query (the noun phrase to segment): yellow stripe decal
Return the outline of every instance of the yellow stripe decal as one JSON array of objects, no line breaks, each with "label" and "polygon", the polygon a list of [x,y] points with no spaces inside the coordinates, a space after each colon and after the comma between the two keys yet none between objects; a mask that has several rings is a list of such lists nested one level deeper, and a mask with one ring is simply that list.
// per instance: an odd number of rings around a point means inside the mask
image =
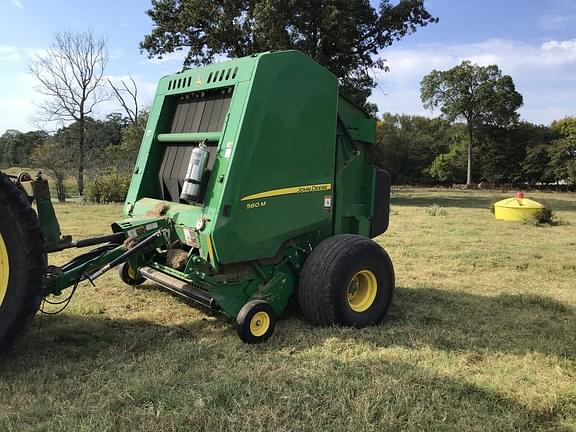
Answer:
[{"label": "yellow stripe decal", "polygon": [[308,185],[277,189],[258,193],[246,196],[240,199],[244,201],[250,200],[267,198],[271,197],[295,194],[310,193],[308,192],[326,191],[331,190],[332,186],[331,183]]},{"label": "yellow stripe decal", "polygon": [[214,264],[216,263],[216,259],[213,248],[212,240],[210,235],[207,236],[208,255],[209,259],[212,264]]}]

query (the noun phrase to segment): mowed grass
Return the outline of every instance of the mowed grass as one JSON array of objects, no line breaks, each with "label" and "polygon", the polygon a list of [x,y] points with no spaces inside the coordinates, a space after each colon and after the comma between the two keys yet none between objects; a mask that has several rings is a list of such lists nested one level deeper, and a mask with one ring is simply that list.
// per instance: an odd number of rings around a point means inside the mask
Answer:
[{"label": "mowed grass", "polygon": [[[102,278],[94,288],[84,283],[70,306],[62,315],[39,318],[11,354],[0,358],[0,430],[108,431],[251,430],[290,431],[503,431],[576,431],[576,195],[563,194],[533,194],[550,202],[564,224],[542,227],[496,221],[488,209],[491,193],[405,190],[394,192],[390,230],[377,239],[389,252],[396,267],[397,292],[387,319],[377,327],[359,330],[344,328],[314,328],[303,321],[296,306],[291,305],[269,343],[259,346],[244,345],[235,334],[232,320],[191,305],[147,283],[141,289],[124,286],[113,273]],[[109,223],[119,217],[121,207],[67,204],[56,207],[65,232],[82,237],[108,232]],[[429,207],[435,204],[445,209],[445,215],[432,216]],[[73,256],[67,253],[53,258],[58,264]]]}]

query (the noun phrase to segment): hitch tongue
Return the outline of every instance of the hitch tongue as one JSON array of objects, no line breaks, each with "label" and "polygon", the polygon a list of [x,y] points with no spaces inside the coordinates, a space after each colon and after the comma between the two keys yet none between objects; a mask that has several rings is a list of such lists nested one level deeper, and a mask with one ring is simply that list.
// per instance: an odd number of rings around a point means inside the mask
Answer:
[{"label": "hitch tongue", "polygon": [[92,282],[113,268],[127,261],[131,257],[141,252],[150,246],[160,242],[157,240],[160,238],[164,240],[167,229],[162,229],[151,235],[111,261],[107,264],[90,275],[86,275],[86,278]]}]

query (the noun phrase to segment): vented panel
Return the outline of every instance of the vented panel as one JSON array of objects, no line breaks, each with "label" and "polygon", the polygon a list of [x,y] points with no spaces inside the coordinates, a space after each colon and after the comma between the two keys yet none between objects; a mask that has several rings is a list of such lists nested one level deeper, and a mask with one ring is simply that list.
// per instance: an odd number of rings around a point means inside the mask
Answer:
[{"label": "vented panel", "polygon": [[222,130],[225,118],[230,105],[232,94],[232,87],[228,87],[215,90],[189,93],[178,97],[174,112],[170,133],[187,133],[210,132],[217,132]]},{"label": "vented panel", "polygon": [[[206,83],[208,84],[213,83],[231,80],[235,79],[238,73],[238,66],[233,69],[231,68],[219,70],[209,73]],[[203,81],[201,76],[193,80],[192,76],[190,75],[186,77],[178,77],[173,79],[168,82],[168,90],[185,89],[191,87],[193,83],[200,83]]]}]

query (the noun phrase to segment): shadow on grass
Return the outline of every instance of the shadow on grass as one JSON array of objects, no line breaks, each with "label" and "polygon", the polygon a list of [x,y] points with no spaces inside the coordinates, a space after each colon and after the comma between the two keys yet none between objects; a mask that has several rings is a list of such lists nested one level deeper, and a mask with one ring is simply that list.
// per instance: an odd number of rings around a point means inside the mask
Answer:
[{"label": "shadow on grass", "polygon": [[408,194],[394,195],[391,199],[391,206],[429,207],[434,204],[448,208],[489,209],[489,205],[493,198],[471,194],[463,196],[450,196],[440,193],[434,194],[432,193],[423,195],[419,193],[414,195]]},{"label": "shadow on grass", "polygon": [[[135,396],[134,402],[124,400],[114,415],[128,427],[135,409],[151,397],[146,389],[155,389],[154,401],[171,403],[171,413],[214,423],[216,429],[227,421],[244,425],[236,430],[257,429],[245,412],[261,412],[263,406],[270,407],[270,413],[285,412],[281,420],[274,413],[269,419],[277,429],[330,430],[335,419],[343,425],[342,430],[366,430],[368,421],[382,426],[372,430],[531,430],[554,426],[571,414],[571,403],[559,399],[552,404],[529,408],[507,397],[458,377],[452,377],[381,353],[372,358],[372,347],[405,347],[415,350],[425,347],[466,355],[467,361],[482,362],[484,354],[497,353],[521,354],[535,352],[573,359],[575,355],[576,314],[575,309],[548,298],[531,295],[505,295],[490,297],[426,288],[399,288],[388,317],[381,325],[367,329],[315,328],[303,322],[295,302],[291,303],[273,338],[262,346],[246,346],[237,339],[230,319],[218,314],[216,320],[209,316],[180,325],[164,325],[146,320],[112,319],[97,315],[87,316],[67,315],[45,318],[38,332],[38,320],[13,351],[0,359],[0,377],[13,389],[33,401],[46,391],[40,400],[54,400],[66,407],[75,406],[76,391],[65,395],[51,394],[47,380],[86,384],[77,392],[88,393],[101,386],[114,386],[121,392],[126,386]],[[190,402],[202,394],[208,405],[193,412]],[[366,355],[350,355],[348,342],[359,342],[358,348]],[[170,419],[163,418],[165,429],[174,429]],[[315,412],[311,427],[306,412]],[[18,423],[21,419],[16,412],[9,420]],[[98,423],[99,412],[88,420]],[[297,404],[286,404],[288,400],[304,401]],[[180,385],[184,381],[195,385]]]},{"label": "shadow on grass", "polygon": [[[339,337],[350,337],[379,346],[403,346],[414,349],[428,346],[440,350],[456,352],[472,352],[480,355],[494,353],[523,354],[536,352],[572,360],[576,359],[576,309],[549,298],[535,295],[517,294],[508,294],[495,297],[483,296],[461,292],[452,292],[430,288],[397,288],[393,304],[384,322],[378,326],[361,330],[349,329],[339,329]],[[290,313],[299,318],[300,312],[291,308]],[[291,344],[289,336],[285,343]]]},{"label": "shadow on grass", "polygon": [[[170,403],[170,416],[157,419],[167,429],[176,429],[170,418],[186,415],[187,421],[215,422],[213,429],[238,422],[234,430],[254,430],[264,414],[275,429],[332,430],[335,421],[345,430],[394,430],[531,430],[556,425],[569,413],[561,408],[564,401],[559,400],[552,406],[529,408],[507,397],[458,377],[450,377],[412,363],[382,355],[373,358],[368,347],[365,356],[340,355],[338,346],[332,351],[328,341],[349,339],[378,346],[407,346],[415,349],[427,345],[447,350],[522,352],[534,350],[562,355],[571,348],[568,339],[574,332],[574,311],[558,303],[544,298],[505,296],[494,298],[448,293],[432,289],[399,289],[390,317],[380,326],[362,330],[332,328],[316,329],[302,322],[292,302],[287,318],[280,321],[277,336],[262,346],[246,346],[236,339],[229,318],[197,320],[181,326],[164,326],[144,320],[131,320],[62,315],[45,320],[39,335],[32,329],[15,351],[0,361],[0,376],[24,397],[50,401],[70,409],[80,395],[96,391],[91,398],[100,397],[97,389],[109,387],[132,394],[132,398],[114,406],[115,420],[127,430],[144,402],[149,403],[152,388],[155,403]],[[51,393],[45,382],[48,377],[70,383],[86,383],[78,390],[65,394]],[[551,340],[551,322],[559,319],[567,321],[564,335]],[[102,413],[82,413],[83,419],[97,425]],[[193,403],[201,395],[209,404],[196,410]],[[15,423],[21,421],[21,416],[15,412],[9,419]],[[545,334],[534,334],[535,327],[546,327]],[[254,423],[246,413],[261,413]],[[104,408],[113,402],[99,400]],[[557,351],[562,343],[567,344],[561,353]]]},{"label": "shadow on grass", "polygon": [[429,288],[405,289],[399,288],[397,292],[395,303],[385,326],[393,328],[395,335],[405,330],[411,334],[403,340],[397,341],[408,346],[428,345],[439,349],[456,351],[497,352],[516,354],[538,352],[572,359],[576,358],[576,310],[551,298],[536,295],[516,294],[505,294],[494,297],[482,296],[461,292],[452,292]]},{"label": "shadow on grass", "polygon": [[204,338],[216,338],[224,336],[230,332],[229,319],[223,316],[218,320],[211,319],[209,315],[204,318],[177,326],[162,325],[151,321],[139,319],[109,319],[96,316],[82,316],[62,314],[57,316],[45,317],[37,317],[25,334],[21,336],[12,350],[4,353],[0,357],[0,374],[28,373],[32,369],[50,368],[50,364],[56,364],[60,367],[68,365],[71,369],[80,362],[89,362],[98,358],[117,358],[119,363],[127,359],[132,359],[160,351],[171,345],[181,342],[191,343]]},{"label": "shadow on grass", "polygon": [[[576,360],[576,309],[549,298],[535,295],[509,294],[493,297],[428,288],[397,288],[393,304],[384,322],[380,325],[361,330],[341,328],[316,328],[304,322],[295,299],[291,300],[278,325],[282,336],[275,336],[263,346],[273,350],[290,347],[300,350],[331,337],[350,337],[380,346],[405,346],[414,349],[425,346],[450,351],[521,354],[535,352]],[[145,320],[121,319],[108,319],[95,316],[74,316],[65,314],[53,317],[38,317],[24,337],[23,348],[62,358],[77,358],[94,354],[118,346],[133,353],[143,352],[149,349],[161,349],[163,343],[180,340],[191,341],[206,338],[235,337],[234,320],[221,314],[191,303],[191,307],[196,307],[206,314],[205,318],[189,322],[179,326],[166,326]],[[32,347],[25,341],[29,338],[33,340]]]},{"label": "shadow on grass", "polygon": [[[515,194],[495,194],[492,196],[474,194],[473,192],[467,193],[463,193],[457,196],[452,196],[439,192],[437,193],[396,194],[392,196],[391,201],[392,206],[430,207],[435,204],[442,207],[449,208],[480,209],[489,210],[490,203],[495,200],[503,199],[508,197],[512,197]],[[536,198],[537,201],[545,201],[556,211],[576,212],[576,201],[570,200],[554,199],[552,193],[550,197]]]}]

